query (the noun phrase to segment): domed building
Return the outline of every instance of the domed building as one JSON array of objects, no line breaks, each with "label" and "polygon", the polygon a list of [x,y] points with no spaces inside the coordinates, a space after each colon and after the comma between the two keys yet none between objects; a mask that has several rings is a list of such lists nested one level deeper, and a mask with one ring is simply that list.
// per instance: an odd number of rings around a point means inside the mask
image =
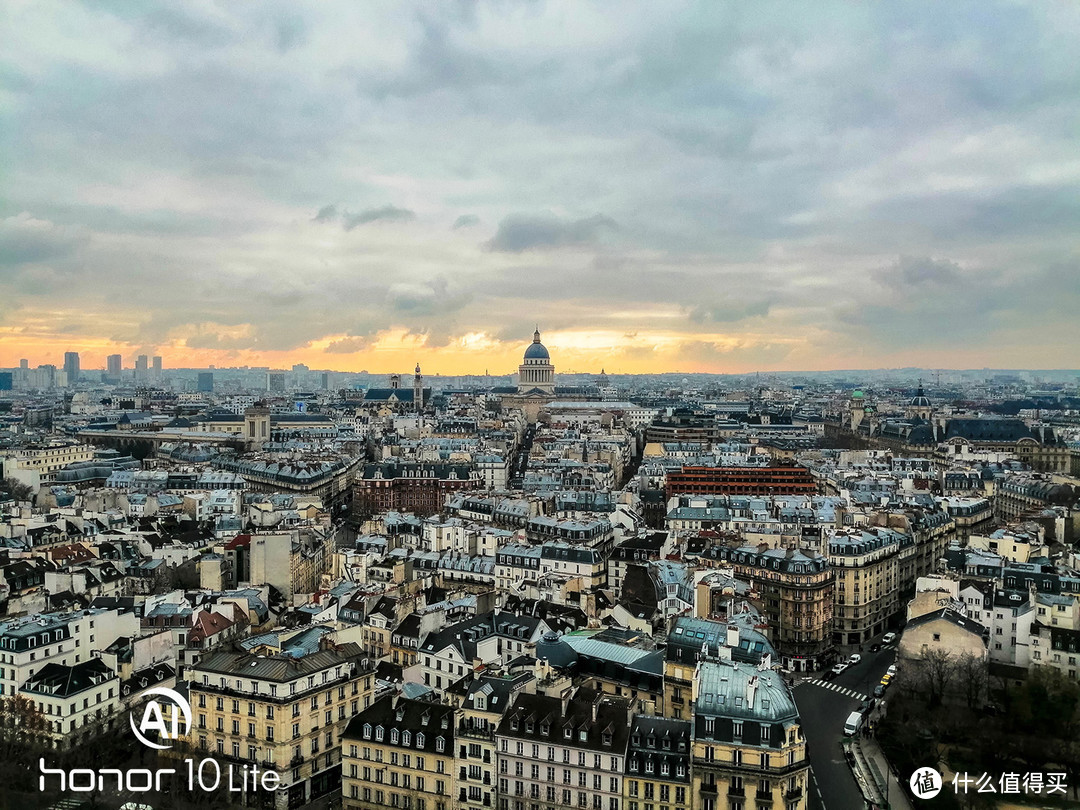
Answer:
[{"label": "domed building", "polygon": [[920,381],[916,394],[908,404],[905,410],[905,417],[910,420],[920,420],[924,422],[930,421],[932,414],[932,406],[930,400],[925,396],[922,384]]},{"label": "domed building", "polygon": [[519,367],[518,380],[518,393],[524,394],[536,392],[554,396],[555,391],[554,380],[554,368],[547,349],[542,343],[538,327],[534,332],[532,343],[528,346],[524,354],[523,361]]}]

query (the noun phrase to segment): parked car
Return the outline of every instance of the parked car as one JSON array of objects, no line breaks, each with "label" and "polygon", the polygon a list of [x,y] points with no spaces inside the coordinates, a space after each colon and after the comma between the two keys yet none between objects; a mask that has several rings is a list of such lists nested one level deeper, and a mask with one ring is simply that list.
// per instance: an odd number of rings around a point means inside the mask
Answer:
[{"label": "parked car", "polygon": [[879,698],[883,697],[886,689],[885,685],[879,683],[879,684],[874,687],[873,693],[874,697]]},{"label": "parked car", "polygon": [[839,674],[843,672],[848,668],[849,664],[845,663],[838,663],[833,667],[831,671],[834,676]]},{"label": "parked car", "polygon": [[861,660],[861,655],[857,653],[850,655],[848,662],[849,665],[853,665],[857,663]]},{"label": "parked car", "polygon": [[836,673],[832,670],[828,670],[821,674],[821,680],[827,681],[831,681],[835,677]]},{"label": "parked car", "polygon": [[896,664],[893,664],[888,667],[887,674],[890,676],[895,676],[896,672],[897,672],[897,668]]},{"label": "parked car", "polygon": [[896,638],[896,634],[894,632],[890,632],[884,635],[882,639],[882,643],[887,645],[893,642]]},{"label": "parked car", "polygon": [[879,652],[883,644],[875,642],[875,643],[871,644],[870,648],[870,652],[873,653]]},{"label": "parked car", "polygon": [[886,673],[882,678],[880,682],[882,686],[888,687],[890,685],[893,675]]}]

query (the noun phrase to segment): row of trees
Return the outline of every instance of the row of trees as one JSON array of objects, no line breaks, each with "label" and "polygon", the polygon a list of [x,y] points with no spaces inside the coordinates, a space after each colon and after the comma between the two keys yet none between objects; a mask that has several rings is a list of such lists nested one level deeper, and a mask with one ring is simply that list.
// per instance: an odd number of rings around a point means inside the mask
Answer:
[{"label": "row of trees", "polygon": [[10,478],[0,479],[0,500],[12,499],[16,501],[25,501],[30,500],[34,493],[33,488],[14,479]]},{"label": "row of trees", "polygon": [[900,773],[909,773],[921,766],[934,766],[944,757],[954,769],[976,775],[987,773],[997,779],[1001,774],[1056,771],[1068,773],[1067,783],[1075,787],[1080,779],[1080,684],[1066,678],[1060,671],[1045,667],[1035,668],[1021,684],[988,675],[986,662],[973,656],[934,651],[925,653],[920,660],[904,664],[889,695],[887,717],[878,725],[878,737],[883,748]]}]

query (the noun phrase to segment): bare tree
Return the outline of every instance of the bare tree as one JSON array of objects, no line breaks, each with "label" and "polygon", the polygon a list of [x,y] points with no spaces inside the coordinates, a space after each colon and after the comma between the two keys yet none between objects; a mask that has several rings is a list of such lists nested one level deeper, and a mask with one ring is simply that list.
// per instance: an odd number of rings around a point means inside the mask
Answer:
[{"label": "bare tree", "polygon": [[945,650],[926,650],[922,654],[918,664],[924,688],[928,706],[933,707],[940,706],[947,691],[955,679],[956,665],[950,652]]},{"label": "bare tree", "polygon": [[988,665],[982,658],[969,653],[963,653],[954,664],[955,674],[962,688],[969,709],[976,709],[984,705],[988,688]]}]

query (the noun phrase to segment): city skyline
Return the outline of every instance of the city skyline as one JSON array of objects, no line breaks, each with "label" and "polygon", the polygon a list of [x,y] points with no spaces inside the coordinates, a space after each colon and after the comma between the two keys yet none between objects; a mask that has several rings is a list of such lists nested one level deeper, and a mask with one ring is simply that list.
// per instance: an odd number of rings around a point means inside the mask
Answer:
[{"label": "city skyline", "polygon": [[1080,70],[1070,52],[1080,28],[1080,9],[1064,5],[849,7],[634,6],[615,18],[598,5],[424,6],[117,7],[1,4],[3,20],[21,35],[0,57],[0,114],[9,161],[0,217],[0,368],[29,356],[60,365],[65,351],[79,351],[87,369],[111,354],[164,356],[171,367],[306,365],[345,371],[408,369],[417,359],[442,374],[512,373],[536,323],[562,370],[733,373],[890,367],[1007,368],[1080,366],[1075,233],[1080,184],[1076,129]]}]

